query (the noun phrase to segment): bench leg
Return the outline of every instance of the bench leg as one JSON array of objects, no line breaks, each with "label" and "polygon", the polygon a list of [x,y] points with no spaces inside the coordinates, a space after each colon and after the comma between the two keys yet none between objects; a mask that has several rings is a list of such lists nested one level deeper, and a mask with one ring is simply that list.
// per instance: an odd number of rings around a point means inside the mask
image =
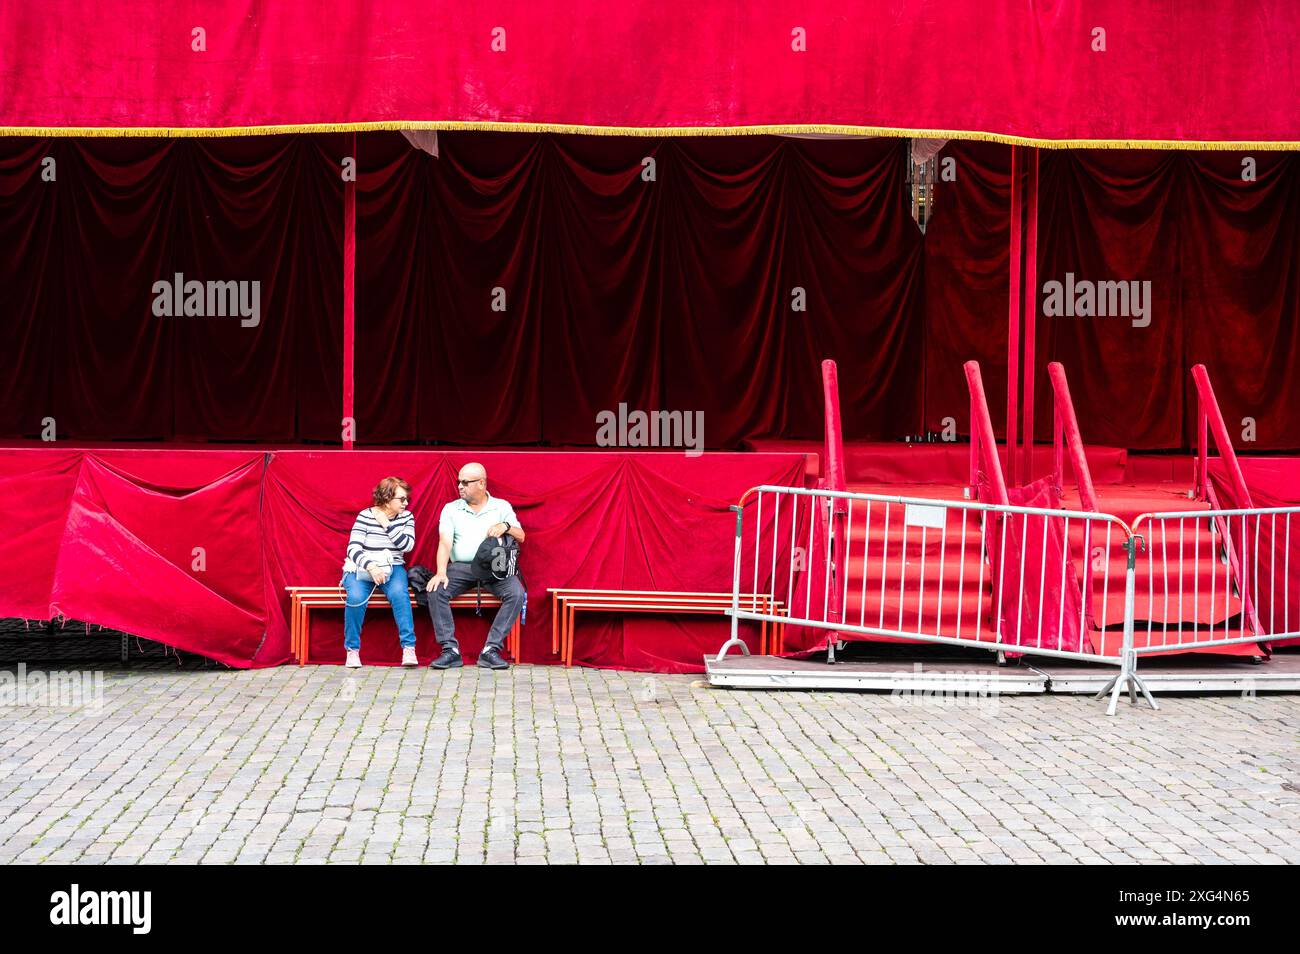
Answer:
[{"label": "bench leg", "polygon": [[552,624],[552,654],[556,654],[559,652],[558,633],[558,594],[554,593],[551,594]]},{"label": "bench leg", "polygon": [[565,620],[565,625],[562,635],[563,643],[564,641],[562,656],[565,667],[572,666],[573,656],[573,645],[576,610],[576,603],[566,607]]},{"label": "bench leg", "polygon": [[562,610],[561,643],[561,660],[565,666],[570,665],[569,648],[569,644],[571,637],[571,627],[572,623],[570,618],[574,608],[570,605],[565,605]]}]

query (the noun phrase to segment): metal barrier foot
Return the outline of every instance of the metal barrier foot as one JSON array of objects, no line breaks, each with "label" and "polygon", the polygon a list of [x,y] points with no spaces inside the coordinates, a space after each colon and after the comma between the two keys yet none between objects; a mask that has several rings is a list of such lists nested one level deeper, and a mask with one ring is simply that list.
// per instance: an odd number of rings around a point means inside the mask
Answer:
[{"label": "metal barrier foot", "polygon": [[1159,707],[1143,680],[1134,672],[1120,672],[1107,685],[1094,696],[1094,700],[1099,700],[1109,694],[1110,700],[1107,710],[1107,715],[1112,716],[1116,713],[1119,696],[1126,686],[1129,693],[1131,704],[1137,705],[1137,693],[1139,689],[1153,711],[1158,711]]},{"label": "metal barrier foot", "polygon": [[1110,694],[1110,702],[1107,709],[1107,714],[1112,717],[1116,712],[1118,696],[1122,687],[1122,674],[1117,674],[1103,689],[1098,692],[1094,699],[1099,700]]},{"label": "metal barrier foot", "polygon": [[721,647],[715,659],[717,661],[722,661],[727,655],[729,649],[733,646],[739,646],[742,651],[742,654],[746,656],[750,655],[750,651],[744,641],[735,637],[731,637]]},{"label": "metal barrier foot", "polygon": [[1119,680],[1119,676],[1117,675],[1110,680],[1105,686],[1094,695],[1094,701],[1099,700],[1108,695]]},{"label": "metal barrier foot", "polygon": [[[1140,690],[1153,711],[1158,710],[1159,707],[1144,681],[1135,673],[1130,673],[1130,690],[1135,686]],[[1131,698],[1132,704],[1136,704],[1136,697]]]}]

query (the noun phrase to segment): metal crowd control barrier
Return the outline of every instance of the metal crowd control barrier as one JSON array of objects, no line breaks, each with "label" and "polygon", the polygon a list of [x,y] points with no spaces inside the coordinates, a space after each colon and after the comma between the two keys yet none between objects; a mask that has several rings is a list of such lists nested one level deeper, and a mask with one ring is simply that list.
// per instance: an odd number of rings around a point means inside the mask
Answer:
[{"label": "metal crowd control barrier", "polygon": [[[1138,596],[1135,612],[1147,625],[1137,625],[1138,655],[1295,638],[1300,637],[1300,611],[1292,615],[1291,554],[1292,518],[1300,508],[1283,507],[1144,513],[1134,523],[1134,532],[1146,531],[1148,591]],[[1297,521],[1297,539],[1300,543],[1300,525]]]},{"label": "metal crowd control barrier", "polygon": [[[742,575],[755,592],[770,592],[785,603],[788,615],[779,620],[791,626],[827,630],[828,660],[832,662],[841,633],[1105,663],[1119,667],[1116,676],[1101,694],[1111,693],[1110,713],[1126,685],[1134,702],[1139,688],[1154,709],[1156,704],[1136,674],[1133,640],[1136,559],[1140,541],[1121,519],[1102,513],[762,485],[747,492],[737,506],[733,574],[732,633],[716,657],[721,660],[734,645],[748,652],[737,631],[740,619],[777,622],[775,616],[739,606]],[[830,521],[830,510],[847,507],[846,519]],[[844,526],[844,541],[833,540],[835,526]],[[1079,567],[1092,587],[1084,594]]]}]

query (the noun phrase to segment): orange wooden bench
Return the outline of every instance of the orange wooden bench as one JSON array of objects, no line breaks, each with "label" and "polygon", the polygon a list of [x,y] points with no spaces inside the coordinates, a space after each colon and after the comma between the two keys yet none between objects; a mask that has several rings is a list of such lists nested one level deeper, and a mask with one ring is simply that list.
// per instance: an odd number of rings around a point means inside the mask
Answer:
[{"label": "orange wooden bench", "polygon": [[[551,588],[552,608],[552,652],[559,654],[565,666],[573,665],[573,640],[577,612],[581,610],[619,612],[725,615],[732,605],[733,594],[703,592]],[[739,606],[744,609],[769,615],[784,615],[784,604],[767,594],[739,594]],[[760,622],[760,654],[767,655],[770,650],[779,654],[784,648],[784,622],[770,624],[765,620]]]},{"label": "orange wooden bench", "polygon": [[[291,638],[291,654],[300,666],[309,659],[310,636],[309,611],[322,608],[343,609],[346,605],[346,594],[338,585],[332,586],[294,586],[285,587],[291,598],[290,632]],[[507,637],[506,647],[512,659],[518,663],[520,657],[521,625],[517,617]],[[479,605],[476,593],[470,592],[452,598],[450,605],[454,608],[473,608]],[[376,590],[367,604],[372,609],[389,609],[390,605],[382,590]],[[489,593],[483,593],[481,603],[484,608],[500,607],[500,600]],[[413,610],[418,607],[412,595],[411,599]]]}]

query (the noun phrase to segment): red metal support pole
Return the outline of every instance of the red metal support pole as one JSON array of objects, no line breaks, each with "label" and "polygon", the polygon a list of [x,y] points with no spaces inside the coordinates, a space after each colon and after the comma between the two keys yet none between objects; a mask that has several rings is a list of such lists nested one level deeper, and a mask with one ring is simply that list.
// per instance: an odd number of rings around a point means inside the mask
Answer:
[{"label": "red metal support pole", "polygon": [[1026,227],[1024,253],[1025,259],[1024,301],[1023,415],[1023,462],[1021,471],[1025,484],[1033,480],[1032,457],[1034,442],[1034,405],[1036,362],[1035,358],[1036,318],[1038,302],[1036,260],[1037,253],[1039,149],[1026,148],[1027,179],[1025,191]]},{"label": "red metal support pole", "polygon": [[1207,490],[1206,485],[1207,477],[1208,439],[1208,417],[1198,398],[1198,455],[1196,461],[1195,490],[1194,491],[1195,499],[1202,500],[1207,499]]},{"label": "red metal support pole", "polygon": [[1081,434],[1063,366],[1058,361],[1048,364],[1049,377],[1054,393],[1054,415],[1059,424],[1056,442],[1058,459],[1056,464],[1059,487],[1063,469],[1060,459],[1062,436],[1069,453],[1079,491],[1082,509],[1091,512],[1099,512],[1099,504],[1088,466]]},{"label": "red metal support pole", "polygon": [[[822,370],[824,393],[824,436],[825,468],[823,483],[828,490],[843,492],[847,490],[836,363],[829,359],[822,361]],[[832,543],[831,555],[834,571],[829,597],[828,622],[843,622],[842,579],[847,570],[847,506],[843,498],[831,498],[828,502],[828,527]],[[838,631],[828,631],[828,646],[832,648],[839,638]]]},{"label": "red metal support pole", "polygon": [[344,435],[343,445],[345,449],[353,449],[355,429],[354,407],[355,281],[355,254],[356,184],[357,137],[355,131],[351,137],[351,157],[353,161],[353,180],[344,180],[343,276],[343,354],[342,407]]},{"label": "red metal support pole", "polygon": [[969,402],[970,437],[969,458],[969,482],[968,499],[979,500],[978,474],[979,456],[979,447],[980,443],[976,423],[977,412],[975,399],[971,394]]},{"label": "red metal support pole", "polygon": [[971,403],[971,425],[972,441],[978,441],[980,462],[993,485],[994,500],[985,502],[1007,506],[1009,499],[999,458],[986,396],[978,363],[974,361],[967,361],[964,366]]},{"label": "red metal support pole", "polygon": [[[1049,378],[1053,393],[1055,467],[1056,485],[1058,491],[1063,490],[1063,443],[1068,445],[1081,503],[1081,509],[1090,512],[1099,512],[1099,504],[1088,466],[1081,434],[1063,366],[1058,361],[1048,364]],[[1082,588],[1087,614],[1093,613],[1093,566],[1090,554],[1083,561],[1083,577]]]},{"label": "red metal support pole", "polygon": [[[1208,453],[1206,429],[1212,434],[1237,498],[1233,508],[1252,509],[1254,505],[1222,414],[1204,365],[1198,364],[1192,367],[1192,374],[1198,394],[1198,414],[1200,425],[1200,442],[1197,468],[1205,498],[1213,502],[1216,498],[1211,491],[1208,478]],[[1262,632],[1250,585],[1251,563],[1250,556],[1251,548],[1243,539],[1240,546],[1235,545],[1230,531],[1231,518],[1218,517],[1214,519],[1220,528],[1220,533],[1232,571],[1236,579],[1242,603],[1242,610],[1256,634]],[[1254,560],[1254,570],[1258,571],[1258,553]],[[1243,537],[1245,520],[1243,516]]]},{"label": "red metal support pole", "polygon": [[1220,457],[1237,494],[1239,507],[1252,508],[1253,503],[1222,414],[1204,365],[1199,363],[1192,368],[1192,374],[1198,393],[1198,407],[1201,426],[1200,445],[1198,449],[1198,477],[1202,492],[1206,490],[1208,483],[1207,443],[1205,434],[1206,424],[1213,434]]},{"label": "red metal support pole", "polygon": [[1054,400],[1053,407],[1053,485],[1058,493],[1063,493],[1064,482],[1063,477],[1063,424],[1061,418],[1059,403]]},{"label": "red metal support pole", "polygon": [[1006,435],[1010,476],[1013,485],[1019,485],[1017,446],[1017,424],[1019,416],[1019,362],[1020,352],[1019,317],[1021,282],[1021,197],[1019,147],[1011,146],[1010,272],[1010,286],[1008,312],[1008,346]]},{"label": "red metal support pole", "polygon": [[825,475],[829,489],[837,491],[847,490],[846,480],[838,387],[837,368],[835,361],[828,359],[821,362],[824,391],[824,447],[826,459]]}]

